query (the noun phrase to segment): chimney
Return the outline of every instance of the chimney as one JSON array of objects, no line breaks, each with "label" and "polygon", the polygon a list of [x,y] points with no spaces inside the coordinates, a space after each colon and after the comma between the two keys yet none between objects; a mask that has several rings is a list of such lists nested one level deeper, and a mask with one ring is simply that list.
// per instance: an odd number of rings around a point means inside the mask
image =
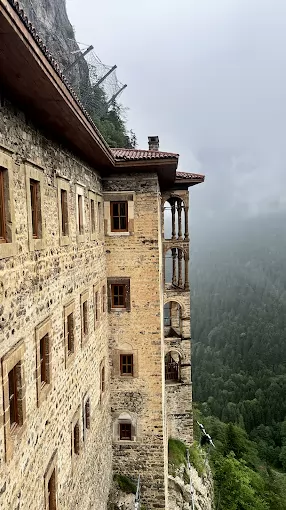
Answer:
[{"label": "chimney", "polygon": [[159,151],[159,137],[157,136],[149,136],[148,139],[149,150],[158,151]]}]

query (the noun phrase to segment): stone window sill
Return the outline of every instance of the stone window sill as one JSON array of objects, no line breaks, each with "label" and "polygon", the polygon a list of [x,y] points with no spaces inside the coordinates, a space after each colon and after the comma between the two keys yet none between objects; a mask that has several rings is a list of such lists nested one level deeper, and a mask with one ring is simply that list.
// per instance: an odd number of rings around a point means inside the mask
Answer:
[{"label": "stone window sill", "polygon": [[65,367],[66,368],[70,367],[73,363],[75,358],[75,352],[73,352],[69,354],[67,352],[66,356]]},{"label": "stone window sill", "polygon": [[14,256],[17,254],[17,247],[16,243],[0,243],[0,259],[9,257]]},{"label": "stone window sill", "polygon": [[61,236],[60,239],[60,246],[65,246],[71,244],[71,240],[69,236]]},{"label": "stone window sill", "polygon": [[38,396],[38,407],[41,405],[44,400],[46,400],[46,399],[48,395],[51,390],[52,386],[50,383],[46,383],[39,389]]}]

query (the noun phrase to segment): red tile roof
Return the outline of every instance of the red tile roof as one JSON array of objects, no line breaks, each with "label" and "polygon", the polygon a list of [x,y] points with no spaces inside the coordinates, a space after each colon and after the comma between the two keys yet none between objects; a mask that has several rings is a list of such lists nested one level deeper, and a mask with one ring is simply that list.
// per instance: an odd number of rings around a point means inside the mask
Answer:
[{"label": "red tile roof", "polygon": [[199,174],[184,172],[176,172],[176,179],[180,180],[181,179],[197,179],[204,180],[205,176],[203,174]]},{"label": "red tile roof", "polygon": [[113,155],[116,160],[135,161],[133,160],[167,159],[178,159],[179,155],[174,153],[165,152],[153,150],[143,150],[131,149],[115,148],[111,149]]}]

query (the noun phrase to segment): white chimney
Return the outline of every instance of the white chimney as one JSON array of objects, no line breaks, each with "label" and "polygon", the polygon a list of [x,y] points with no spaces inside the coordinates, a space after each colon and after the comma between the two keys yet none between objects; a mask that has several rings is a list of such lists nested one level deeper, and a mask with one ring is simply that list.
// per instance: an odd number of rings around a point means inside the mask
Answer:
[{"label": "white chimney", "polygon": [[159,137],[157,136],[149,136],[148,139],[149,150],[158,151],[159,151]]}]

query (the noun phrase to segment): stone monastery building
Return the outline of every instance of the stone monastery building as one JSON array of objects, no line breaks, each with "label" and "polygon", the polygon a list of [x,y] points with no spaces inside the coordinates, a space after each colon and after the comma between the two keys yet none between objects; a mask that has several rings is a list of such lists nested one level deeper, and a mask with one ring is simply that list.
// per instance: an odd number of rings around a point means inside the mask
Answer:
[{"label": "stone monastery building", "polygon": [[[149,150],[110,149],[85,111],[54,60],[14,0],[0,0],[0,381],[0,510],[105,510],[114,472],[136,479],[141,476],[142,501],[147,509],[168,509],[168,437],[175,437],[190,443],[192,438],[190,355],[190,328],[188,188],[203,181],[204,176],[177,172],[178,155],[158,151],[158,137],[149,137]],[[164,227],[164,209],[166,205],[171,217],[170,235]]]}]

